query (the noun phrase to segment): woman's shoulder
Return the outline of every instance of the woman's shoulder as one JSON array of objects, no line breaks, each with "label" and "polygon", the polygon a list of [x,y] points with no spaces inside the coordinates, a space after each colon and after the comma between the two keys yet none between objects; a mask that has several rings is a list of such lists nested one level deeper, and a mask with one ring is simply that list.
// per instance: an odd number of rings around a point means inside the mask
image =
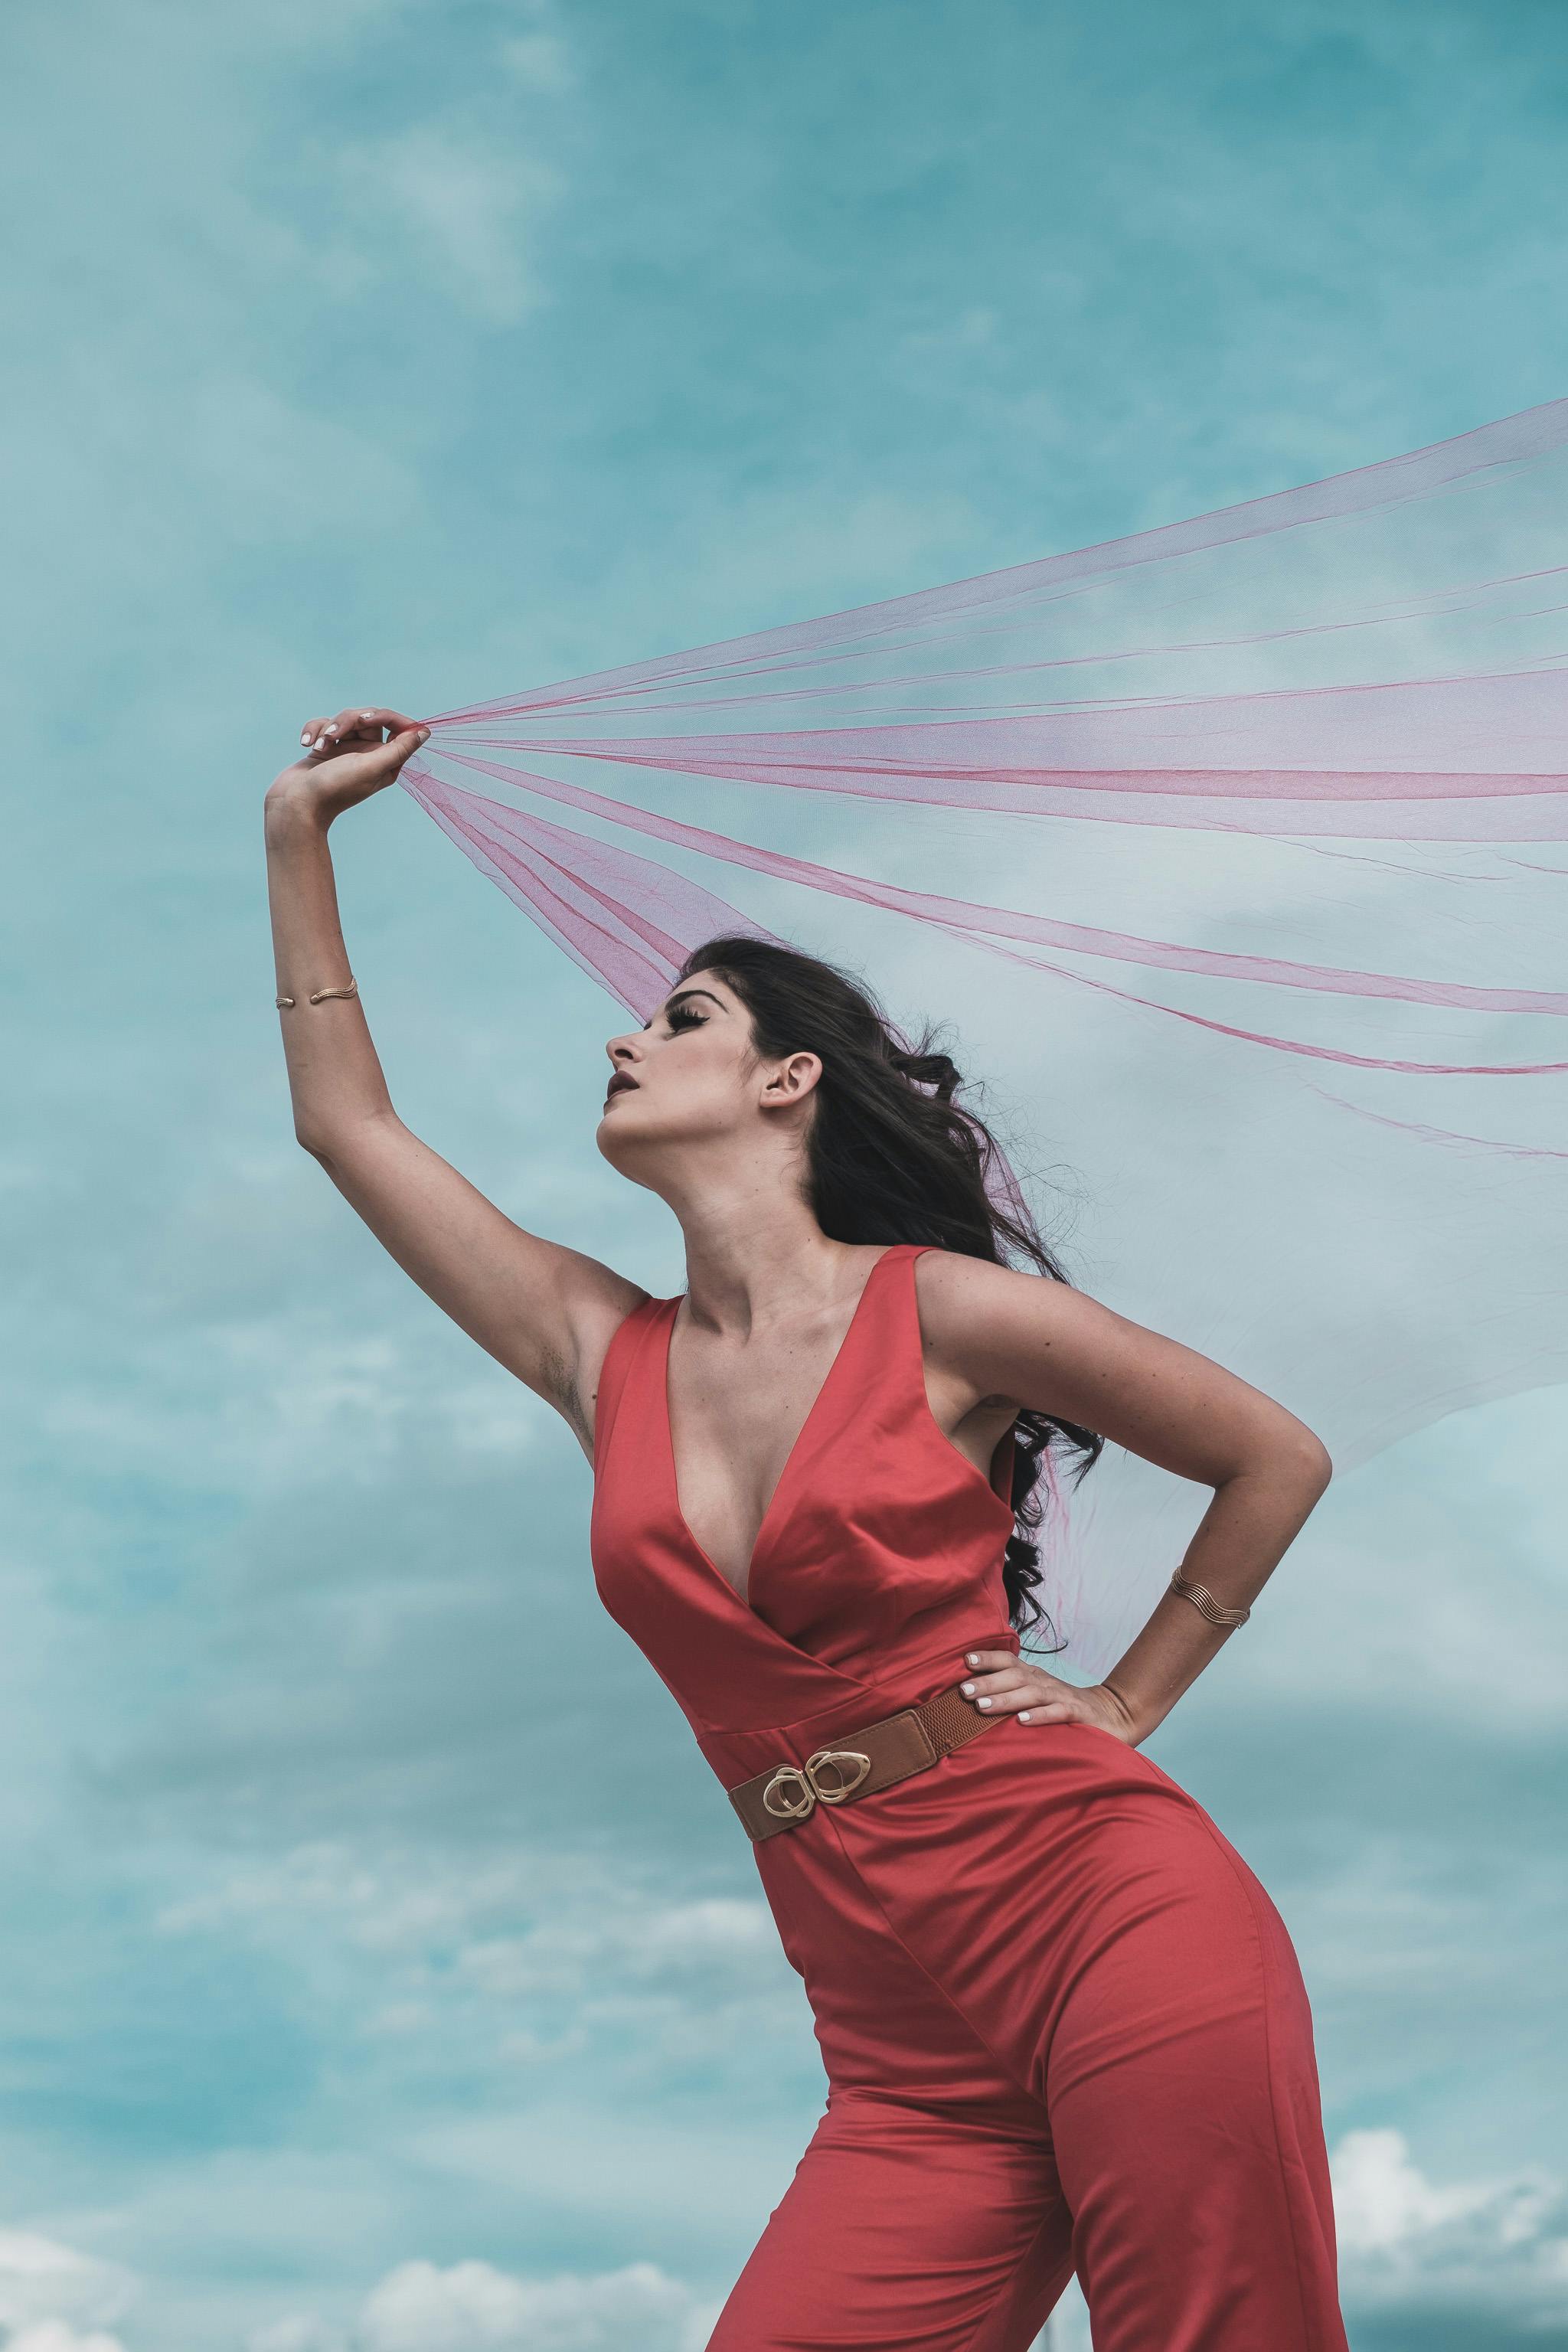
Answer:
[{"label": "woman's shoulder", "polygon": [[555,1337],[552,1357],[536,1385],[564,1417],[590,1463],[594,1460],[596,1423],[605,1388],[613,1380],[617,1386],[634,1334],[667,1302],[653,1296],[643,1286],[579,1252],[562,1252],[572,1262],[556,1276],[552,1288]]},{"label": "woman's shoulder", "polygon": [[1056,1292],[1061,1286],[1031,1270],[1020,1269],[963,1252],[934,1245],[921,1248],[913,1260],[914,1283],[922,1341],[931,1358],[958,1365],[972,1356],[976,1334],[1016,1324],[1021,1317],[1037,1321],[1046,1291]]},{"label": "woman's shoulder", "polygon": [[580,1312],[576,1338],[579,1367],[595,1375],[621,1341],[672,1302],[628,1281]]},{"label": "woman's shoulder", "polygon": [[1039,1283],[1038,1275],[938,1244],[914,1244],[914,1277],[923,1307],[928,1298],[937,1311],[957,1311],[966,1315],[1005,1299],[1016,1298]]}]

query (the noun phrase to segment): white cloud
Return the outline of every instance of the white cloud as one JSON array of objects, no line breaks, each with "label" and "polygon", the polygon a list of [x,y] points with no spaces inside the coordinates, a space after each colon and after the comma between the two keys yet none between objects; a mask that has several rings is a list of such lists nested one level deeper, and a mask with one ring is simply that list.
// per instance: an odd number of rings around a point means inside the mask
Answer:
[{"label": "white cloud", "polygon": [[1411,2160],[1404,2135],[1390,2127],[1353,2131],[1341,2142],[1334,2158],[1335,2195],[1340,2209],[1339,2230],[1344,2248],[1359,2252],[1386,2253],[1397,2251],[1415,2238],[1482,2210],[1492,2192],[1473,2183],[1440,2188],[1429,2181]]},{"label": "white cloud", "polygon": [[164,1905],[157,1923],[165,1935],[227,1932],[297,1962],[307,1952],[320,2002],[341,1999],[357,2037],[382,2046],[479,2047],[512,2066],[534,2068],[576,2059],[604,2041],[631,2041],[645,2065],[679,2066],[751,2051],[801,2021],[798,1983],[784,1959],[771,1915],[761,1898],[703,1895],[682,1900],[634,1886],[601,1864],[521,1853],[485,1869],[412,1852],[363,1857],[343,1841],[316,1841],[238,1870],[205,1889]]},{"label": "white cloud", "polygon": [[508,40],[501,45],[500,56],[504,67],[524,88],[556,95],[572,86],[574,77],[570,51],[558,35],[538,32]]},{"label": "white cloud", "polygon": [[[461,1942],[480,1923],[514,1913],[537,1885],[537,1865],[523,1856],[508,1857],[489,1867],[465,1869],[422,1857],[387,1853],[368,1861],[342,1841],[316,1840],[237,1872],[206,1890],[165,1907],[157,1922],[165,1932],[177,1933],[227,1924],[252,1924],[291,1935],[306,1923],[316,1937],[325,1919],[336,1919],[347,1938],[366,1950],[416,1952]],[[595,1874],[588,1870],[572,1890],[556,1874],[551,1882],[552,1900],[586,1899],[597,1886]]]},{"label": "white cloud", "polygon": [[463,2262],[443,2270],[426,2261],[410,2261],[396,2267],[372,2291],[354,2333],[361,2352],[697,2352],[714,2315],[699,2309],[689,2290],[651,2263],[637,2263],[616,2272],[590,2276],[568,2274],[526,2282],[479,2261]]},{"label": "white cloud", "polygon": [[770,1978],[776,1951],[776,1929],[764,1904],[733,1898],[710,1897],[685,1903],[656,1905],[631,1903],[588,1916],[544,1918],[521,1936],[475,1940],[462,1948],[458,1963],[468,1979],[498,1998],[572,1991],[595,1977],[644,1986],[688,1980],[715,1990],[721,1977],[731,1984],[749,1978],[760,1955]]},{"label": "white cloud", "polygon": [[342,2332],[331,2327],[313,2315],[288,2315],[251,2331],[246,2339],[246,2352],[348,2352]]},{"label": "white cloud", "polygon": [[1395,2128],[1367,2128],[1350,2132],[1338,2143],[1331,2160],[1346,2305],[1465,2305],[1511,2309],[1537,2326],[1568,2321],[1568,2199],[1560,2181],[1536,2171],[1438,2184],[1414,2162],[1406,2137]]},{"label": "white cloud", "polygon": [[444,1864],[437,1857],[395,1854],[366,1861],[342,1841],[321,1840],[300,1844],[278,1858],[235,1872],[221,1883],[163,1907],[157,1921],[163,1932],[178,1934],[226,1926],[246,1926],[289,1939],[307,1925],[313,1939],[331,1920],[346,1941],[363,1950],[418,1958],[440,1952],[471,1987],[504,2000],[529,1994],[577,1992],[595,1976],[648,1987],[721,1979],[732,1990],[776,1974],[777,1937],[770,1913],[760,1898],[706,1896],[680,1902],[650,1899],[598,1865],[516,1855],[479,1870]]},{"label": "white cloud", "polygon": [[125,2352],[119,2336],[97,2330],[85,2334],[79,2333],[67,2323],[51,2319],[30,2325],[7,2339],[6,2352]]},{"label": "white cloud", "polygon": [[352,212],[366,237],[365,251],[380,246],[405,269],[410,261],[479,316],[498,324],[514,322],[544,299],[535,265],[536,226],[563,192],[560,175],[521,137],[511,146],[458,129],[425,126],[373,142],[363,142],[340,157],[341,180]]},{"label": "white cloud", "polygon": [[599,2274],[558,2273],[542,2279],[522,2279],[477,2259],[442,2268],[424,2259],[399,2263],[373,2288],[348,2336],[312,2315],[288,2315],[254,2331],[246,2339],[246,2352],[703,2352],[720,2309],[650,2263],[638,2263]]},{"label": "white cloud", "polygon": [[118,2338],[104,2330],[119,2319],[135,2297],[138,2284],[131,2272],[32,2231],[0,2230],[0,2329],[5,2330],[5,2352],[123,2352]]}]

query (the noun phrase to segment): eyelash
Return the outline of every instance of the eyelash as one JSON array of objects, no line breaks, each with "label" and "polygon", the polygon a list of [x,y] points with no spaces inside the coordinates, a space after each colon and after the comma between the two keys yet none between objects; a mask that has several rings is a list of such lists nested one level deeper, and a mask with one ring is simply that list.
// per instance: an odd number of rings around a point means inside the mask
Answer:
[{"label": "eyelash", "polygon": [[687,1027],[706,1025],[706,1016],[702,1015],[692,1006],[682,1004],[674,1008],[668,1016],[668,1024],[672,1031]]}]

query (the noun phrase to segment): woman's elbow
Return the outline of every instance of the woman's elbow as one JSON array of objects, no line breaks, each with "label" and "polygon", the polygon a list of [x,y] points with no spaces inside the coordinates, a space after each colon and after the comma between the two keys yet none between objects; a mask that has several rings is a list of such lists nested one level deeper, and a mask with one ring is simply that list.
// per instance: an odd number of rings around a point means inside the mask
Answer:
[{"label": "woman's elbow", "polygon": [[303,1122],[297,1121],[294,1129],[296,1143],[325,1168],[331,1165],[331,1154],[325,1142],[318,1131]]},{"label": "woman's elbow", "polygon": [[1328,1450],[1317,1434],[1304,1424],[1297,1423],[1289,1438],[1289,1457],[1315,1502],[1328,1487],[1333,1475],[1333,1464]]}]

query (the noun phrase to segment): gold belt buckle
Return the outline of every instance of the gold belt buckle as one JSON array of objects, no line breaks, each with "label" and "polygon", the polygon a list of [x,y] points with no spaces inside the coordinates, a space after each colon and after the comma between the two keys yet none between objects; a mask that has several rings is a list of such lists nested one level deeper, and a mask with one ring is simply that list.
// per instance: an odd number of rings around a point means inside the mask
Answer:
[{"label": "gold belt buckle", "polygon": [[[778,1768],[762,1790],[764,1809],[778,1819],[803,1820],[808,1816],[818,1801],[831,1804],[844,1801],[858,1787],[871,1769],[871,1758],[859,1751],[822,1748],[808,1758],[804,1768],[787,1764]],[[820,1769],[855,1767],[852,1777],[841,1770],[833,1785],[824,1786],[816,1777]]]}]

